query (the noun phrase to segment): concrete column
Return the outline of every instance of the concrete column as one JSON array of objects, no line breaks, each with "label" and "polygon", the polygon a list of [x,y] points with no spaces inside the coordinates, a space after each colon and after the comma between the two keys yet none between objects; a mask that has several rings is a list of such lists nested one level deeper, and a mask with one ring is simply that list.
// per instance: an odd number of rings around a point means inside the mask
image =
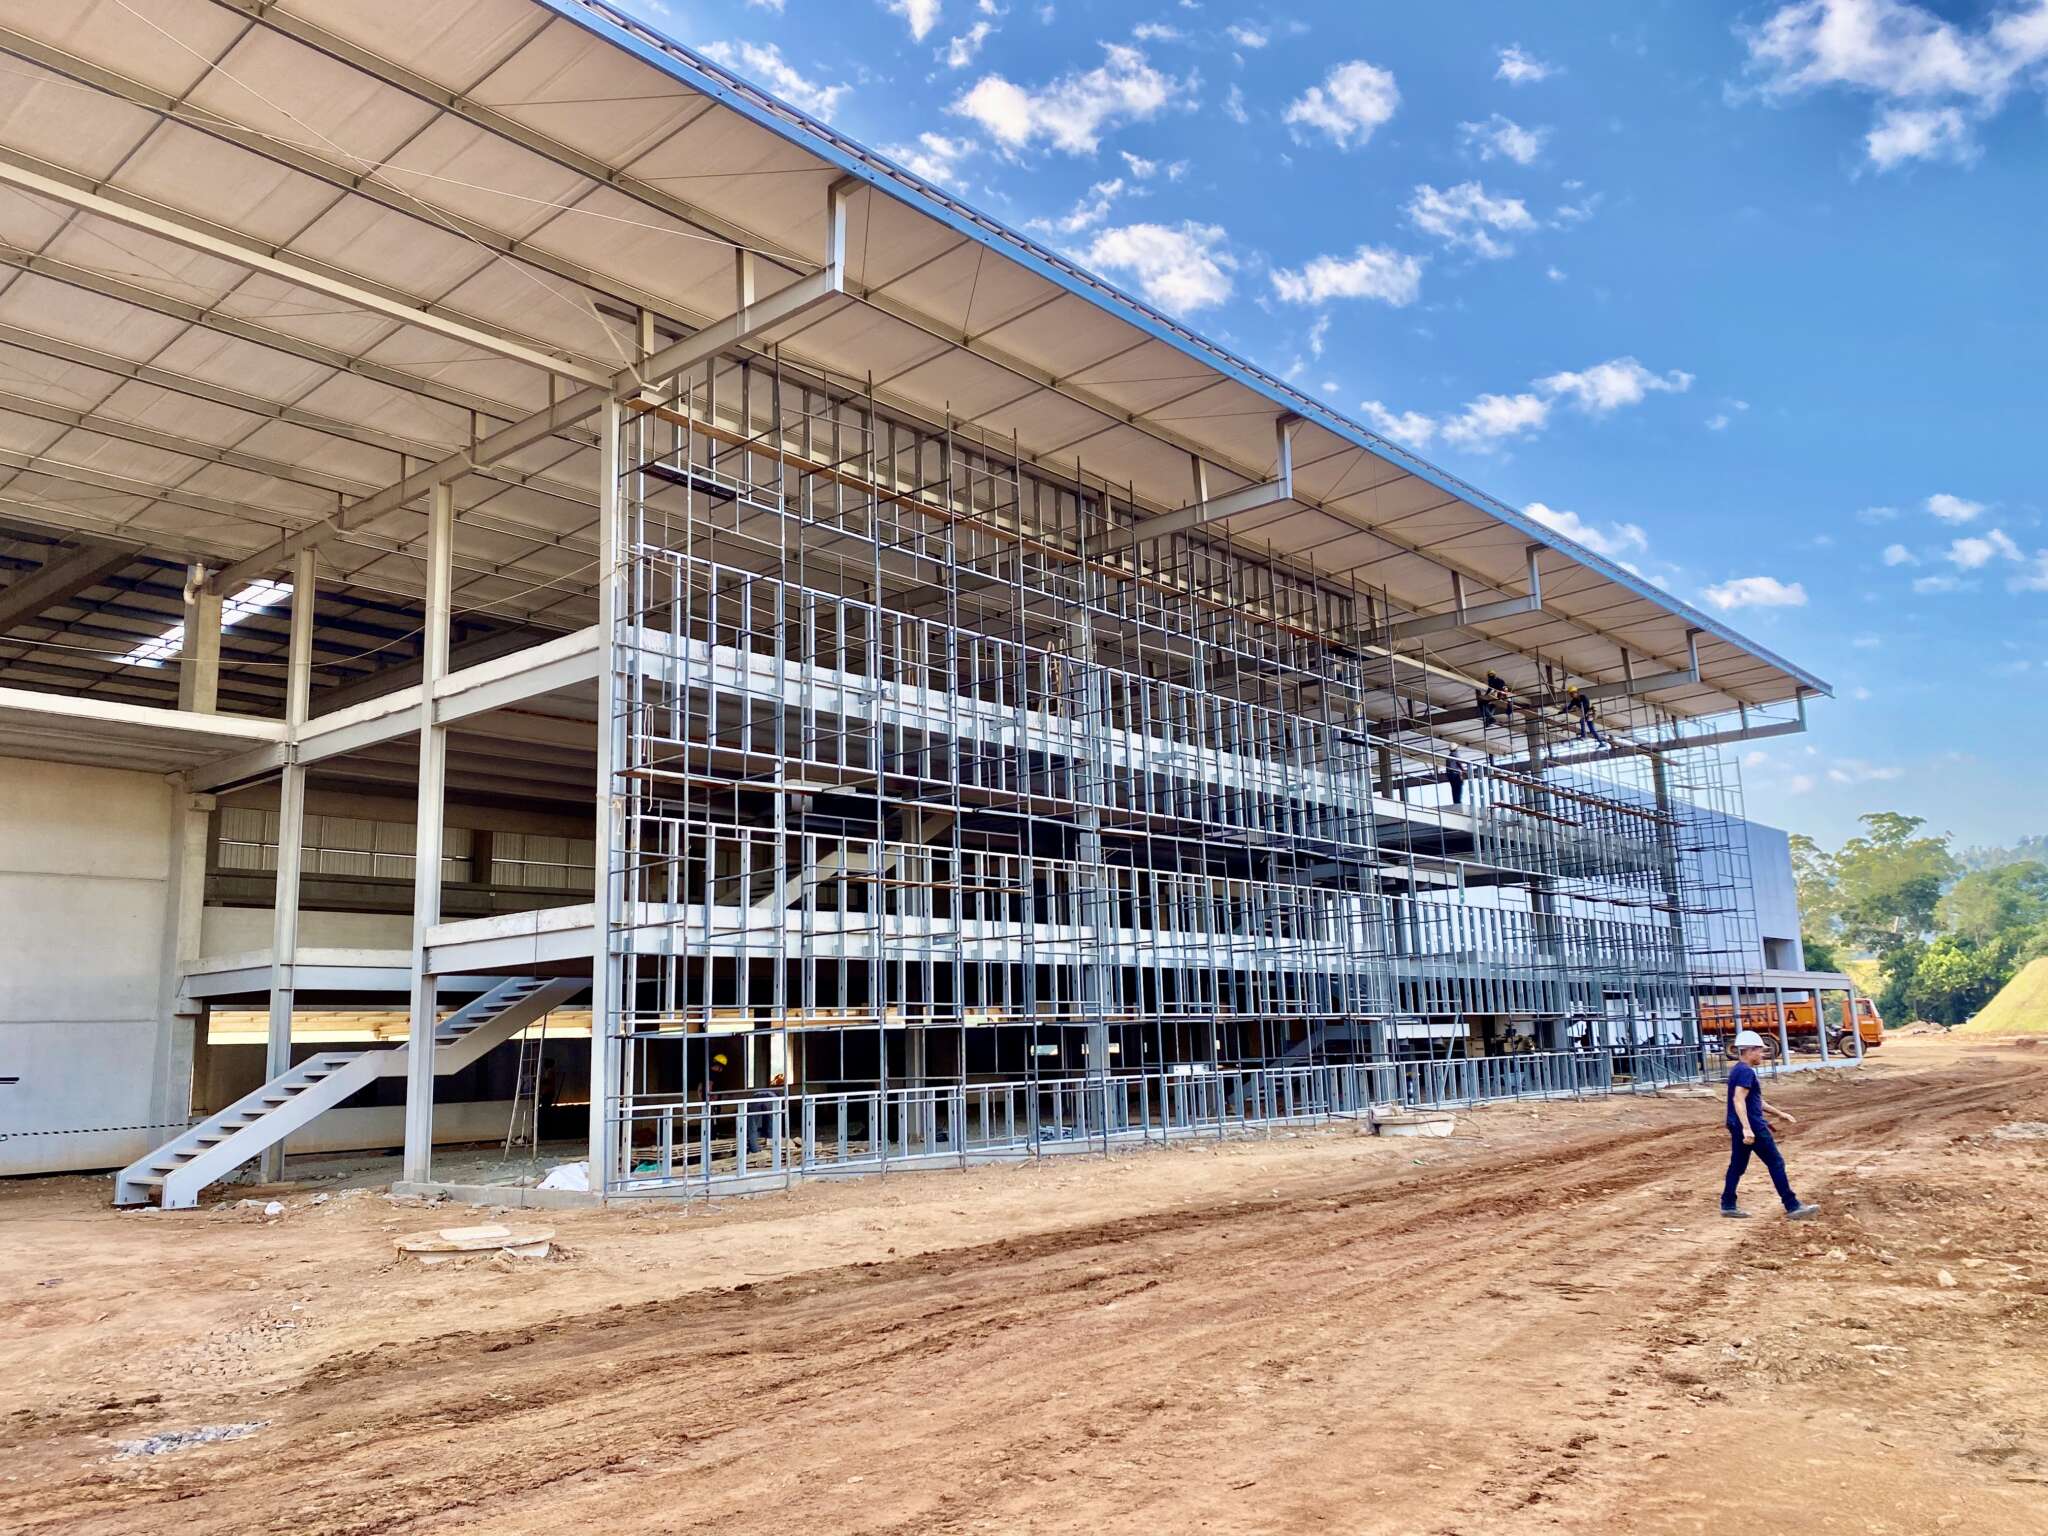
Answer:
[{"label": "concrete column", "polygon": [[[182,980],[200,954],[209,828],[215,797],[191,794],[175,789],[170,834],[166,911],[159,959],[158,1028],[152,1064],[151,1121],[157,1127],[177,1127],[188,1121],[198,1053],[204,1044],[199,1005],[184,1006],[179,1002]],[[156,1141],[168,1140],[168,1134],[154,1130]]]},{"label": "concrete column", "polygon": [[628,573],[621,569],[620,556],[624,533],[620,486],[623,414],[616,402],[607,402],[601,411],[598,503],[600,663],[598,673],[597,766],[595,800],[595,850],[592,943],[592,1023],[588,1138],[590,1188],[601,1195],[609,1189],[618,1157],[617,1117],[621,1082],[621,970],[611,951],[611,929],[621,894],[613,850],[625,822],[626,807],[615,778],[625,756],[624,721],[615,692],[618,663],[617,632],[620,596]]},{"label": "concrete column", "polygon": [[184,625],[179,672],[178,708],[211,714],[217,710],[222,609],[222,596],[207,589],[210,573],[202,563],[189,567],[184,592]]},{"label": "concrete column", "polygon": [[446,727],[439,722],[434,689],[447,672],[450,623],[453,527],[452,486],[441,483],[431,491],[421,684],[422,710],[417,797],[411,993],[403,1175],[414,1184],[430,1180],[435,1077],[434,1036],[438,1021],[437,980],[427,973],[427,941],[430,930],[439,923],[446,766]]},{"label": "concrete column", "polygon": [[[303,857],[306,771],[296,760],[295,740],[281,775],[273,931],[271,991],[266,1047],[266,1081],[290,1070],[299,907]],[[314,552],[304,549],[295,558],[286,688],[286,724],[295,733],[308,719],[315,592]],[[283,1177],[285,1146],[281,1141],[262,1152],[259,1176],[273,1182]]]}]

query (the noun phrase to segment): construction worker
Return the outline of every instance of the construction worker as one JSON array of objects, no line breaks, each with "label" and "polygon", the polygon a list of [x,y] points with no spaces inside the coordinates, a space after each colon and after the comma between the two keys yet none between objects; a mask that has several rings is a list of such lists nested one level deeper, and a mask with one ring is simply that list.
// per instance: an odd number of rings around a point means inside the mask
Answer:
[{"label": "construction worker", "polygon": [[1568,688],[1563,710],[1567,717],[1576,716],[1578,729],[1576,740],[1590,739],[1603,748],[1608,744],[1595,725],[1592,700],[1577,686],[1573,685]]},{"label": "construction worker", "polygon": [[1725,1122],[1731,1138],[1731,1158],[1724,1184],[1720,1210],[1723,1217],[1744,1218],[1750,1214],[1737,1205],[1737,1188],[1753,1154],[1763,1161],[1790,1220],[1808,1219],[1818,1214],[1818,1206],[1801,1201],[1794,1193],[1769,1123],[1773,1118],[1794,1125],[1797,1118],[1785,1110],[1767,1111],[1757,1070],[1765,1052],[1764,1040],[1756,1031],[1740,1030],[1735,1041],[1737,1060],[1728,1073]]},{"label": "construction worker", "polygon": [[1462,807],[1464,790],[1467,777],[1459,750],[1454,748],[1449,755],[1446,768],[1446,777],[1450,792],[1452,806]]},{"label": "construction worker", "polygon": [[1513,718],[1513,698],[1504,679],[1497,672],[1487,671],[1484,688],[1477,695],[1482,724],[1490,730],[1497,722],[1497,715],[1510,722]]},{"label": "construction worker", "polygon": [[771,1145],[776,1136],[776,1111],[781,1099],[786,1080],[783,1074],[775,1074],[767,1085],[756,1090],[750,1097],[750,1112],[748,1116],[747,1150],[750,1154],[764,1150]]}]

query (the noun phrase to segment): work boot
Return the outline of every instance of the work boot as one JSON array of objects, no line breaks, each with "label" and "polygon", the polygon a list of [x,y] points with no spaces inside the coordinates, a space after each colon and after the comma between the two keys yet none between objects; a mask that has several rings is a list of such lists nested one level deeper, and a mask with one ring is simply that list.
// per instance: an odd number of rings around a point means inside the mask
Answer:
[{"label": "work boot", "polygon": [[1803,1202],[1787,1212],[1787,1220],[1802,1220],[1814,1218],[1820,1213],[1820,1208],[1815,1204]]},{"label": "work boot", "polygon": [[1748,1219],[1752,1213],[1736,1207],[1724,1207],[1720,1208],[1720,1215],[1725,1218],[1738,1219]]}]

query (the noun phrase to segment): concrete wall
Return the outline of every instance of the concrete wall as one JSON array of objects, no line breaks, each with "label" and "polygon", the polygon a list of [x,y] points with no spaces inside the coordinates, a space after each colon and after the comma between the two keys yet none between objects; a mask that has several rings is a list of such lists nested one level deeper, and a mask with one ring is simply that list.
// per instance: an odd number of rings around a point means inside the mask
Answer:
[{"label": "concrete wall", "polygon": [[[355,913],[301,909],[298,944],[303,948],[410,950],[412,941],[411,918],[406,914]],[[208,907],[203,912],[200,955],[212,957],[272,949],[275,914],[271,908]]]},{"label": "concrete wall", "polygon": [[1752,887],[1755,895],[1757,929],[1767,961],[1773,968],[1804,970],[1800,915],[1786,831],[1751,822],[1746,824]]},{"label": "concrete wall", "polygon": [[179,795],[158,775],[0,758],[0,1076],[18,1079],[0,1086],[0,1174],[108,1165],[138,1155],[170,1132],[142,1128],[173,1117],[162,1103],[169,1042],[159,1022],[160,985]]}]

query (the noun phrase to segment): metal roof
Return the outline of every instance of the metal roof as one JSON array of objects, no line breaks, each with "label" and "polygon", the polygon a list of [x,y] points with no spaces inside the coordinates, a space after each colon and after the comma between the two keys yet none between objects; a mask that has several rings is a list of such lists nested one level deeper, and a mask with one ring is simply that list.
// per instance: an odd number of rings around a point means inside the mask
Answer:
[{"label": "metal roof", "polygon": [[[872,379],[883,404],[1016,439],[1028,456],[1131,491],[1142,508],[1167,511],[1191,500],[1190,454],[1209,464],[1211,495],[1272,475],[1277,418],[1295,415],[1294,500],[1231,518],[1231,538],[1379,589],[1416,615],[1523,595],[1529,545],[1542,546],[1543,606],[1431,637],[1430,663],[1468,677],[1495,666],[1521,686],[1546,662],[1593,682],[1684,666],[1687,631],[1697,629],[1703,681],[1656,695],[1672,714],[1702,715],[1829,690],[1825,683],[1627,571],[1405,451],[901,168],[597,0],[84,0],[0,10],[0,522],[88,548],[91,541],[132,547],[137,561],[13,633],[77,648],[0,646],[0,682],[141,698],[150,682],[94,653],[148,627],[180,560],[244,561],[307,529],[320,541],[323,637],[337,670],[389,643],[344,626],[419,591],[423,507],[401,507],[333,532],[336,512],[636,358],[642,311],[662,334],[686,335],[731,311],[735,246],[755,251],[763,295],[820,267],[830,185],[855,177],[846,292],[773,334],[785,358],[838,379]],[[458,481],[457,605],[480,628],[580,626],[594,618],[594,438],[570,428]],[[251,624],[241,643],[274,651],[283,626]]]}]

